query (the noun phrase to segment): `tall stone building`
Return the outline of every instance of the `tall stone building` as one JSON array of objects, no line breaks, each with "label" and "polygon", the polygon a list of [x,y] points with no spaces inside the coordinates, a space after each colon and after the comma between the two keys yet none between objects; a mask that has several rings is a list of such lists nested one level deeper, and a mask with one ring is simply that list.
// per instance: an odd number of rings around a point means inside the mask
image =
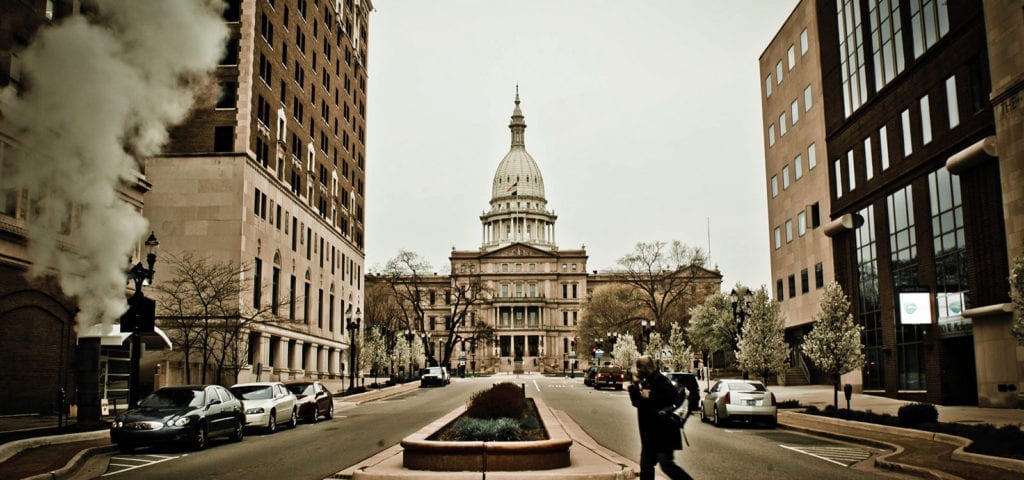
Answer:
[{"label": "tall stone building", "polygon": [[[509,128],[511,135],[510,149],[498,165],[492,180],[490,208],[479,217],[482,227],[480,248],[472,250],[452,250],[449,258],[451,275],[422,277],[420,287],[425,293],[423,331],[429,336],[427,350],[437,359],[444,359],[448,336],[445,319],[452,316],[452,307],[446,295],[457,278],[472,278],[487,287],[488,295],[471,306],[466,322],[469,330],[456,330],[468,337],[472,335],[472,325],[482,321],[493,329],[494,336],[475,345],[468,342],[455,342],[450,357],[453,370],[461,364],[469,371],[494,373],[518,371],[549,372],[586,368],[591,362],[591,352],[581,351],[577,344],[577,331],[586,297],[595,289],[616,281],[614,273],[588,272],[586,248],[562,249],[556,242],[556,215],[547,205],[544,180],[538,164],[525,148],[525,121],[517,91]],[[700,292],[709,293],[720,289],[722,276],[719,272],[691,266],[684,274],[693,276]],[[375,276],[366,278],[368,282],[386,281]]]},{"label": "tall stone building", "polygon": [[[232,35],[215,76],[216,89],[198,101],[190,118],[172,132],[166,155],[151,159],[145,168],[153,187],[146,197],[146,213],[161,243],[161,251],[179,255],[191,253],[249,268],[242,281],[248,293],[238,301],[245,307],[257,309],[269,306],[288,323],[254,326],[244,343],[248,361],[237,380],[308,378],[321,379],[336,389],[351,371],[347,355],[350,342],[346,324],[360,319],[363,293],[367,66],[368,14],[374,9],[369,0],[231,0],[224,16]],[[158,385],[181,382],[184,365],[179,355],[159,355],[147,364]]]},{"label": "tall stone building", "polygon": [[[770,254],[774,298],[779,303],[786,320],[786,339],[791,348],[790,371],[786,374],[789,385],[823,380],[801,353],[804,335],[810,331],[826,283],[834,280],[832,245],[823,228],[830,210],[827,168],[822,168],[826,147],[819,35],[814,1],[801,1],[759,58],[765,155]],[[856,373],[843,382],[860,384],[860,374]]]},{"label": "tall stone building", "polygon": [[828,172],[828,203],[824,231],[831,238],[835,276],[851,298],[868,362],[860,373],[862,390],[894,397],[936,403],[1008,407],[1018,405],[1024,372],[1024,349],[1015,343],[1009,329],[1012,312],[1008,296],[1009,259],[1020,253],[1021,198],[1017,181],[1021,170],[1018,109],[1021,35],[1019,2],[964,2],[843,0],[839,2],[802,2],[795,11],[814,10],[818,38],[826,153],[818,158]]}]

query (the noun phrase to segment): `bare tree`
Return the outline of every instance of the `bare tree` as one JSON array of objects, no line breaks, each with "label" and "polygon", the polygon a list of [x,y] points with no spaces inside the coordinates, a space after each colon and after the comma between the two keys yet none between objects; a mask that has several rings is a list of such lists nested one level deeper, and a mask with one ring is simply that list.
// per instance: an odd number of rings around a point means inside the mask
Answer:
[{"label": "bare tree", "polygon": [[248,343],[243,337],[246,332],[265,324],[280,324],[289,322],[271,313],[271,305],[256,307],[243,305],[242,299],[251,292],[249,284],[241,281],[249,270],[248,265],[236,265],[231,262],[219,262],[189,253],[181,256],[164,255],[164,261],[173,269],[171,277],[154,285],[159,312],[157,319],[177,347],[184,354],[186,383],[192,383],[190,364],[195,354],[201,359],[200,381],[206,383],[210,370],[214,370],[218,382],[229,372],[235,379],[246,363]]},{"label": "bare tree", "polygon": [[629,285],[612,283],[598,288],[585,299],[582,306],[582,317],[577,328],[576,337],[577,346],[583,351],[587,351],[595,347],[597,342],[603,342],[607,335],[627,332],[632,334],[639,331],[640,320],[648,318],[649,312],[642,307],[636,289]]},{"label": "bare tree", "polygon": [[451,274],[450,290],[445,292],[446,300],[451,306],[451,316],[445,316],[445,345],[443,357],[439,362],[443,365],[449,365],[455,342],[488,342],[493,336],[493,327],[481,320],[473,321],[475,317],[471,315],[472,307],[490,296],[491,292],[482,281],[480,275]]},{"label": "bare tree", "polygon": [[687,302],[692,302],[699,292],[700,274],[706,258],[701,249],[690,247],[674,239],[670,244],[664,241],[638,242],[633,251],[617,261],[622,270],[616,274],[617,281],[632,287],[637,291],[636,296],[641,305],[649,312],[648,318],[654,321],[655,328],[664,335],[669,334],[671,320],[685,321]]},{"label": "bare tree", "polygon": [[431,270],[430,264],[416,252],[401,249],[398,254],[386,262],[382,276],[385,283],[394,295],[395,303],[398,309],[398,317],[405,328],[414,331],[420,332],[424,331],[423,319],[425,315],[425,306],[423,296],[425,290],[422,275]]}]

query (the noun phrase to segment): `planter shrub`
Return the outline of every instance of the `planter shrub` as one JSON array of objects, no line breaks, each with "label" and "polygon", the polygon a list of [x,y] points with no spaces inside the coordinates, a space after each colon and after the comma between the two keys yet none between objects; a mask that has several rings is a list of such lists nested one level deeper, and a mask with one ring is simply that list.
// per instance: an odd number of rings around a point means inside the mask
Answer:
[{"label": "planter shrub", "polygon": [[466,416],[477,419],[488,419],[509,418],[517,421],[522,419],[526,413],[526,400],[523,390],[514,383],[498,383],[489,389],[477,392],[470,397],[466,412]]},{"label": "planter shrub", "polygon": [[454,423],[453,432],[460,441],[516,441],[521,439],[522,433],[519,422],[510,418],[480,419],[463,416]]},{"label": "planter shrub", "polygon": [[912,426],[924,423],[936,423],[938,420],[938,411],[934,405],[926,403],[909,403],[898,408],[898,417],[900,425],[905,426]]}]

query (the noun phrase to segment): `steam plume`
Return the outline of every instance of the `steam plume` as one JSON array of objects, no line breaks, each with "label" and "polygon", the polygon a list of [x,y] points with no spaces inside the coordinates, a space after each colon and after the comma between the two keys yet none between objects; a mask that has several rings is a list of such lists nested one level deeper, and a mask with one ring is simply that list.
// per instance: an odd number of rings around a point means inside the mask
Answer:
[{"label": "steam plume", "polygon": [[[64,293],[78,300],[78,328],[115,321],[125,310],[125,271],[130,254],[148,232],[146,219],[123,199],[118,190],[132,182],[139,170],[137,158],[156,154],[167,139],[167,126],[183,121],[193,101],[193,88],[203,81],[204,74],[217,65],[228,32],[218,13],[224,9],[219,0],[95,0],[96,14],[74,16],[53,27],[42,29],[20,57],[26,89],[19,95],[10,88],[0,94],[0,112],[19,145],[10,150],[0,187],[27,189],[31,203],[28,230],[32,277],[56,273]],[[70,247],[63,246],[57,239],[71,219]]]}]

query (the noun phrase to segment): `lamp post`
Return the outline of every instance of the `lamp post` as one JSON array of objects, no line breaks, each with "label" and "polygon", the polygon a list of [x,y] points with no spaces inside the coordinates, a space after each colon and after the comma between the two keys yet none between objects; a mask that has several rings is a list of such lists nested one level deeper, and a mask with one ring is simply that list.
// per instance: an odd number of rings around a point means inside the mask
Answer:
[{"label": "lamp post", "polygon": [[647,319],[641,319],[641,330],[640,347],[640,351],[645,354],[648,353],[644,351],[644,344],[649,342],[649,334],[653,331],[654,327],[654,321]]},{"label": "lamp post", "polygon": [[433,346],[430,343],[430,334],[425,332],[421,332],[420,335],[422,339],[424,346],[424,366],[430,366],[430,360],[433,356],[431,351]]},{"label": "lamp post", "polygon": [[150,333],[154,332],[155,310],[155,301],[145,297],[142,291],[142,287],[151,283],[153,278],[156,253],[159,243],[152,231],[145,243],[146,251],[146,265],[144,266],[141,260],[129,269],[128,274],[130,279],[134,281],[135,292],[128,300],[129,309],[121,318],[121,331],[125,333],[132,331],[130,353],[129,376],[129,388],[128,409],[136,408],[140,395],[139,386],[141,347],[141,333]]},{"label": "lamp post", "polygon": [[[733,352],[738,348],[738,336],[742,334],[745,320],[750,300],[752,295],[748,288],[743,285],[731,291],[729,296],[737,329],[737,336],[733,336]],[[744,371],[743,378],[748,380],[748,372]]]},{"label": "lamp post", "polygon": [[[347,311],[347,323],[346,328],[349,333],[350,355],[350,384],[349,391],[354,392],[355,385],[354,382],[356,374],[356,335],[359,329],[361,318],[357,317],[362,313],[358,307],[355,312],[356,317],[354,319],[350,311]],[[351,311],[351,304],[349,309]]]},{"label": "lamp post", "polygon": [[404,336],[408,343],[409,351],[409,362],[407,376],[407,380],[412,380],[412,370],[413,366],[412,349],[412,342],[416,335],[411,329],[407,329],[404,334]]}]

